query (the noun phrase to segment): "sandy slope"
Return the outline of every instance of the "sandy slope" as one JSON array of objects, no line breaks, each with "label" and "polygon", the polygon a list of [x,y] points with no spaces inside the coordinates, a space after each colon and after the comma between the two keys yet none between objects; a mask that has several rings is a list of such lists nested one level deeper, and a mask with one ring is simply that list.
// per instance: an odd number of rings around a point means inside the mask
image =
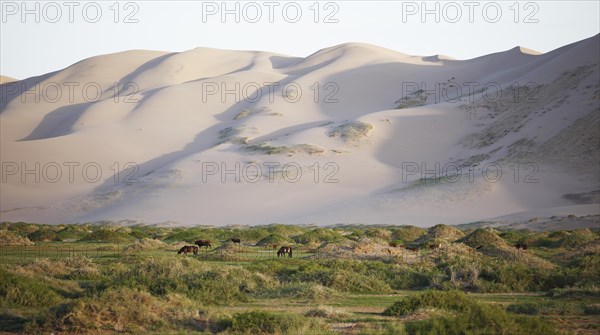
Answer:
[{"label": "sandy slope", "polygon": [[[351,43],[323,49],[303,59],[264,52],[218,50],[201,48],[179,53],[132,51],[89,58],[57,72],[2,85],[0,123],[2,174],[1,221],[73,222],[128,219],[151,223],[174,221],[182,224],[345,223],[380,223],[426,225],[467,222],[514,214],[571,210],[587,215],[600,211],[597,199],[590,204],[577,204],[570,195],[600,190],[600,124],[599,35],[541,55],[521,47],[461,62],[446,56],[415,57],[367,44]],[[426,176],[441,178],[424,182],[415,168],[433,170],[439,162],[440,168]],[[424,93],[412,88],[424,83]],[[222,167],[234,172],[223,174]],[[503,173],[494,178],[497,168]]]}]

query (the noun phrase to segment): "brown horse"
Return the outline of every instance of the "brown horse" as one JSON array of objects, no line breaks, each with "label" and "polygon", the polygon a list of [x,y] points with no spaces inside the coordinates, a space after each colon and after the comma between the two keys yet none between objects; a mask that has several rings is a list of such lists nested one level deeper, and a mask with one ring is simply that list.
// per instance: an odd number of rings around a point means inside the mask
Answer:
[{"label": "brown horse", "polygon": [[389,242],[389,246],[392,247],[396,247],[399,245],[395,242]]},{"label": "brown horse", "polygon": [[212,248],[210,240],[196,240],[194,243],[200,247]]},{"label": "brown horse", "polygon": [[517,243],[513,246],[517,249],[527,250],[528,249],[528,245],[524,243]]},{"label": "brown horse", "polygon": [[406,249],[412,251],[416,252],[420,249],[417,247],[411,247],[407,246]]},{"label": "brown horse", "polygon": [[230,240],[234,243],[240,244],[241,242],[242,241],[238,238],[231,238]]},{"label": "brown horse", "polygon": [[194,255],[197,255],[198,249],[198,247],[196,246],[187,246],[187,245],[183,247],[178,251],[178,254],[182,254],[187,255],[187,253],[192,253],[192,251]]},{"label": "brown horse", "polygon": [[278,250],[277,255],[278,257],[283,256],[281,257],[285,257],[285,254],[288,254],[288,257],[291,258],[292,258],[292,247],[290,246],[283,246]]}]

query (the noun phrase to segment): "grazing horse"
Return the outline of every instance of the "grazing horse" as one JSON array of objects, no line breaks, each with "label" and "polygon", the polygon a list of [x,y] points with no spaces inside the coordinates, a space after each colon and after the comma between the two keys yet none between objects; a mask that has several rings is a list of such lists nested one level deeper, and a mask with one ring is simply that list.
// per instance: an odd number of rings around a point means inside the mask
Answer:
[{"label": "grazing horse", "polygon": [[412,251],[416,252],[420,249],[417,247],[408,247],[407,245],[406,249]]},{"label": "grazing horse", "polygon": [[187,245],[183,247],[178,251],[178,254],[182,254],[187,255],[187,253],[189,253],[193,252],[194,255],[197,255],[198,249],[198,247],[196,246],[187,246]]},{"label": "grazing horse", "polygon": [[285,254],[288,254],[288,257],[292,258],[292,247],[290,246],[283,246],[278,250],[277,255],[279,258],[280,256],[285,257]]},{"label": "grazing horse", "polygon": [[242,241],[238,238],[231,238],[230,240],[234,243],[240,244],[241,242]]},{"label": "grazing horse", "polygon": [[528,245],[524,243],[517,243],[513,246],[517,249],[527,250],[528,249]]},{"label": "grazing horse", "polygon": [[396,247],[399,245],[395,242],[389,242],[389,246],[392,247]]},{"label": "grazing horse", "polygon": [[203,247],[203,246],[207,248],[212,248],[210,240],[196,240],[194,243],[199,247]]}]

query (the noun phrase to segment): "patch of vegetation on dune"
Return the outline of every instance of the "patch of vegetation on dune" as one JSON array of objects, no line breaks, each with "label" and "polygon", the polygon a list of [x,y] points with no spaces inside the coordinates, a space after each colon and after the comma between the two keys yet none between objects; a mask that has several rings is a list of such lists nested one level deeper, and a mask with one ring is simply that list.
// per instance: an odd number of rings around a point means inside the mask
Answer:
[{"label": "patch of vegetation on dune", "polygon": [[287,237],[280,234],[275,233],[271,233],[258,241],[257,244],[259,246],[271,246],[276,245],[280,246],[285,244],[289,244],[293,241],[291,239]]},{"label": "patch of vegetation on dune", "polygon": [[308,310],[304,315],[309,317],[332,318],[341,318],[350,316],[350,313],[342,309],[330,306],[324,305],[320,305],[315,308]]},{"label": "patch of vegetation on dune", "polygon": [[147,292],[125,288],[116,289],[108,289],[97,297],[82,299],[56,306],[43,324],[42,328],[70,333],[109,332],[118,332],[135,333],[154,332],[171,328],[171,322],[182,322],[196,313],[190,306],[189,301],[181,296],[171,296],[164,300],[153,296]]},{"label": "patch of vegetation on dune", "polygon": [[46,306],[50,306],[61,301],[62,297],[49,285],[40,281],[39,279],[12,273],[0,268],[0,306],[4,307],[19,306],[33,307]]},{"label": "patch of vegetation on dune", "polygon": [[317,320],[304,317],[300,315],[276,313],[271,312],[254,310],[235,314],[231,319],[229,328],[233,333],[255,334],[328,334],[332,332],[322,323]]},{"label": "patch of vegetation on dune", "polygon": [[492,229],[489,228],[477,229],[472,232],[459,241],[473,248],[484,246],[491,246],[489,245],[498,246],[506,246],[507,244],[498,234],[498,232]]},{"label": "patch of vegetation on dune", "polygon": [[345,238],[338,232],[332,229],[328,228],[315,228],[308,231],[303,234],[293,237],[293,240],[297,243],[308,245],[311,244],[320,244],[325,242],[334,243],[343,241]]},{"label": "patch of vegetation on dune", "polygon": [[498,307],[478,302],[459,291],[434,291],[430,290],[410,296],[398,301],[390,306],[384,311],[385,315],[404,317],[423,311],[438,310],[442,313],[434,313],[433,317],[420,321],[411,321],[404,323],[408,334],[434,333],[439,334],[532,334],[558,334],[551,324],[536,317],[527,317],[511,315]]},{"label": "patch of vegetation on dune", "polygon": [[[267,107],[261,107],[259,108],[245,109],[243,110],[235,116],[234,115],[233,120],[236,120],[245,118],[251,115],[253,115],[261,113],[266,113],[271,111],[271,109]],[[270,113],[267,115],[283,115],[280,113]]]},{"label": "patch of vegetation on dune", "polygon": [[414,243],[421,245],[424,245],[432,243],[446,243],[455,241],[461,238],[466,234],[457,228],[447,225],[439,224],[430,228],[426,234],[415,240]]},{"label": "patch of vegetation on dune", "polygon": [[84,279],[96,279],[101,275],[100,267],[91,258],[78,256],[76,257],[71,257],[55,260],[44,258],[35,259],[34,261],[23,264],[19,266],[8,268],[14,273],[27,276],[33,278],[39,277],[46,278],[69,279],[73,280]]},{"label": "patch of vegetation on dune", "polygon": [[7,229],[0,229],[0,244],[7,245],[33,245],[36,244],[29,239],[30,238],[24,237],[23,237],[14,232]]},{"label": "patch of vegetation on dune", "polygon": [[243,131],[243,127],[228,127],[219,131],[219,137],[220,143],[225,143],[227,142],[239,144],[245,144],[248,142],[248,138],[239,136],[242,132]]},{"label": "patch of vegetation on dune", "polygon": [[57,238],[62,241],[75,241],[79,240],[87,235],[90,228],[84,225],[64,225],[63,227],[57,226],[62,228],[56,232]]},{"label": "patch of vegetation on dune", "polygon": [[83,237],[80,241],[95,242],[123,243],[128,242],[132,242],[135,238],[127,233],[116,231],[109,229],[99,229],[101,230],[96,230]]},{"label": "patch of vegetation on dune", "polygon": [[367,137],[369,133],[373,128],[373,125],[360,121],[353,122],[348,122],[333,128],[329,131],[328,136],[334,138],[340,139],[345,142],[353,142],[355,143],[360,141]]},{"label": "patch of vegetation on dune", "polygon": [[325,150],[319,147],[313,145],[307,144],[298,144],[287,146],[274,146],[269,144],[265,142],[259,142],[261,143],[244,146],[243,150],[250,152],[257,153],[261,153],[269,155],[284,155],[303,154],[314,155],[321,154],[325,152]]},{"label": "patch of vegetation on dune", "polygon": [[395,104],[398,104],[395,109],[402,109],[414,107],[423,106],[427,104],[427,100],[428,94],[423,90],[421,89],[414,92],[409,93],[404,96],[396,101]]},{"label": "patch of vegetation on dune", "polygon": [[401,241],[401,242],[406,244],[410,243],[427,234],[427,231],[428,230],[412,226],[407,226],[405,227],[401,227],[395,230],[392,234],[392,239]]},{"label": "patch of vegetation on dune", "polygon": [[126,246],[123,251],[127,254],[131,254],[147,250],[152,250],[163,249],[167,247],[168,245],[160,240],[147,238],[142,238],[129,245]]}]

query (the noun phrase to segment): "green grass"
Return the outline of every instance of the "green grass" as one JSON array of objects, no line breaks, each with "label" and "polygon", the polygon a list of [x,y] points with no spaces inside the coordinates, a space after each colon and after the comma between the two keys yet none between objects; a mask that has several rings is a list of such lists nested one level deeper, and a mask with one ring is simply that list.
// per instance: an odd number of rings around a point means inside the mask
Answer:
[{"label": "green grass", "polygon": [[[261,227],[189,228],[86,226],[57,226],[1,223],[1,228],[15,236],[45,237],[49,231],[77,241],[37,241],[35,246],[0,246],[0,332],[48,333],[54,331],[72,334],[85,333],[199,333],[283,333],[318,334],[334,333],[367,334],[449,334],[502,333],[551,334],[555,332],[593,334],[598,332],[597,321],[600,299],[598,287],[600,263],[598,253],[579,251],[598,239],[598,233],[586,231],[544,234],[521,231],[514,233],[470,230],[470,244],[483,240],[510,246],[514,240],[543,241],[518,255],[474,253],[459,240],[464,234],[451,227],[438,226],[427,230],[411,227],[346,227],[324,228],[273,225]],[[407,263],[405,258],[373,257],[366,259],[338,258],[321,252],[318,246],[325,243],[347,246],[379,243],[386,249],[388,240],[425,241],[430,239],[448,240],[443,250],[422,252],[413,263]],[[273,250],[254,244],[273,236],[295,244],[294,258],[276,258]],[[199,238],[214,240],[214,250],[201,249],[198,255],[176,255],[177,247]],[[226,242],[231,237],[242,238],[242,246]],[[126,248],[138,242],[141,248]],[[100,242],[102,238],[114,239],[110,242]]]}]

